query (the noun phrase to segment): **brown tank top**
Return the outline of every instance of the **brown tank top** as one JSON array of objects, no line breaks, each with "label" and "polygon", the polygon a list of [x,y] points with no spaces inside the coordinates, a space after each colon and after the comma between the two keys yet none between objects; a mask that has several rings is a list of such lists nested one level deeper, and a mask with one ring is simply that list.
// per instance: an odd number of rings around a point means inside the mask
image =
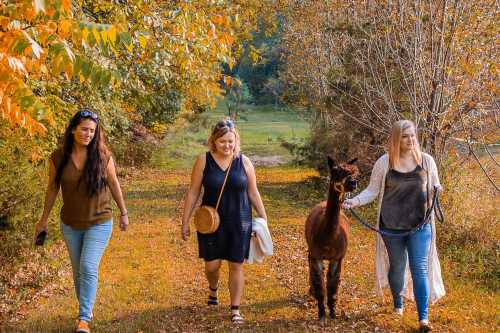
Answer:
[{"label": "brown tank top", "polygon": [[[89,196],[87,184],[84,180],[80,181],[80,179],[83,175],[83,170],[78,170],[75,165],[71,157],[63,170],[61,180],[61,186],[63,201],[63,205],[60,214],[61,219],[63,223],[77,229],[85,229],[93,225],[100,224],[112,219],[112,212],[109,187],[105,186],[103,190],[93,196]],[[62,163],[63,154],[63,150],[60,148],[53,152],[50,158],[57,170],[59,164]],[[109,160],[110,156],[107,156],[106,165]]]}]

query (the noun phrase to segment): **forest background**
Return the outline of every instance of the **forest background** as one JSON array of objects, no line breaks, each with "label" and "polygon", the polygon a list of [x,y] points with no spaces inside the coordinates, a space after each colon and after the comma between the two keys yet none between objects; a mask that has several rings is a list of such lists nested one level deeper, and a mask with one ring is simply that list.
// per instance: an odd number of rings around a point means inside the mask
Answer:
[{"label": "forest background", "polygon": [[[309,133],[305,139],[280,139],[280,145],[294,157],[290,163],[316,168],[322,174],[326,154],[342,161],[358,155],[365,180],[375,159],[384,151],[384,142],[392,121],[407,117],[417,122],[423,149],[435,156],[446,191],[442,197],[448,223],[442,230],[439,247],[456,265],[456,274],[475,281],[488,290],[498,294],[500,275],[500,240],[498,224],[498,148],[499,143],[498,66],[499,5],[493,0],[466,1],[454,0],[426,1],[307,1],[291,0],[269,1],[181,1],[151,2],[136,0],[99,1],[37,0],[32,1],[0,1],[0,268],[0,320],[15,316],[15,308],[31,297],[46,279],[57,273],[57,268],[46,269],[34,258],[36,251],[31,247],[33,225],[39,217],[46,183],[47,157],[59,143],[67,121],[79,107],[87,106],[97,111],[118,164],[126,169],[148,167],[159,149],[181,130],[199,131],[208,127],[206,115],[218,108],[238,122],[260,107],[274,110],[293,109],[308,123]],[[56,229],[57,219],[53,217],[51,229]],[[177,154],[182,154],[182,147],[173,147]],[[53,232],[50,242],[59,237]]]}]

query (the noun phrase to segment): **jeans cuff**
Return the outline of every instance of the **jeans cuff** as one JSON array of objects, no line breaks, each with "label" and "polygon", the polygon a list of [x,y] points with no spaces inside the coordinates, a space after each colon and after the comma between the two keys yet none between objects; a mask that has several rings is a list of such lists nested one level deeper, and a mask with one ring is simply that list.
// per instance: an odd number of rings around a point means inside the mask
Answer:
[{"label": "jeans cuff", "polygon": [[403,297],[401,296],[396,297],[398,298],[394,297],[394,308],[403,308]]},{"label": "jeans cuff", "polygon": [[79,315],[78,319],[81,320],[85,320],[83,321],[89,322],[91,321],[91,317],[89,316],[83,315]]}]

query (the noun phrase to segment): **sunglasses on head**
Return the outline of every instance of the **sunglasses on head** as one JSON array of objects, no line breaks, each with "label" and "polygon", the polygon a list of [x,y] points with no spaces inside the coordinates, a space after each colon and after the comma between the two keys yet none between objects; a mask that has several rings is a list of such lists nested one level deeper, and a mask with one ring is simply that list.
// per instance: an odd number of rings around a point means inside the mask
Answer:
[{"label": "sunglasses on head", "polygon": [[233,128],[234,126],[234,124],[232,120],[226,120],[222,121],[219,121],[216,125],[217,128],[225,128],[223,127]]},{"label": "sunglasses on head", "polygon": [[90,118],[96,121],[98,121],[98,115],[95,113],[91,111],[87,110],[83,110],[81,111],[80,112],[80,116],[86,118]]}]

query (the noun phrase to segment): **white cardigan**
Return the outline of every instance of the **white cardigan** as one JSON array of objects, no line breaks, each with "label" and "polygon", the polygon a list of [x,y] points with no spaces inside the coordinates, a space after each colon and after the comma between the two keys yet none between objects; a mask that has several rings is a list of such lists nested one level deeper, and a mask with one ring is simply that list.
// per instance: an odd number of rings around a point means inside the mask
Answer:
[{"label": "white cardigan", "polygon": [[[385,186],[385,180],[389,167],[389,159],[388,154],[384,154],[376,162],[373,168],[368,187],[353,199],[358,199],[361,205],[370,203],[378,197],[377,227],[379,227],[381,209]],[[430,302],[434,303],[446,294],[441,274],[441,269],[436,247],[436,238],[435,217],[433,213],[431,217],[432,234],[431,247],[429,255],[428,273],[430,288]],[[376,247],[376,290],[379,295],[383,295],[382,289],[389,286],[388,279],[389,265],[389,261],[385,245],[381,236],[377,232]],[[428,188],[433,189],[435,185],[441,187],[435,162],[430,155],[423,153],[423,167],[429,174],[429,181]],[[402,293],[405,298],[413,299],[413,286],[408,262],[407,262],[405,274],[405,283]]]},{"label": "white cardigan", "polygon": [[246,259],[246,263],[262,263],[265,256],[273,256],[273,244],[271,236],[265,219],[258,217],[252,218],[252,235],[250,243],[249,254],[248,259]]}]

